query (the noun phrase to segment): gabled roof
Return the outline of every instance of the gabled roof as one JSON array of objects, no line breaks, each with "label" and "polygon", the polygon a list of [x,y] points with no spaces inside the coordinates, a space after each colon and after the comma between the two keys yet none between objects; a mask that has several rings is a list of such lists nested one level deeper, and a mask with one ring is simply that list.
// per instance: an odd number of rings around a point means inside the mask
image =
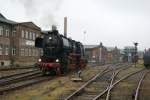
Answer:
[{"label": "gabled roof", "polygon": [[20,22],[22,23],[17,23],[23,25],[24,25],[28,27],[33,28],[39,30],[41,30],[41,28],[37,26],[37,25],[32,22]]},{"label": "gabled roof", "polygon": [[115,49],[115,47],[106,47],[107,51],[111,51]]},{"label": "gabled roof", "polygon": [[7,17],[4,17],[0,12],[0,22],[11,24],[16,24],[18,23],[7,19],[5,18]]},{"label": "gabled roof", "polygon": [[89,49],[97,47],[99,45],[84,45],[84,48]]},{"label": "gabled roof", "polygon": [[6,19],[1,13],[0,14],[0,18]]}]

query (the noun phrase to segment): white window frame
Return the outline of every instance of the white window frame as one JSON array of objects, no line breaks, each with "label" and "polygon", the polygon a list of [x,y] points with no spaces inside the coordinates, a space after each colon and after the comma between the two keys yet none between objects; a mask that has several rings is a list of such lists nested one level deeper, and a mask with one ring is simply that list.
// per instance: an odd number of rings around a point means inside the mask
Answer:
[{"label": "white window frame", "polygon": [[7,45],[5,48],[5,55],[9,55],[9,47]]},{"label": "white window frame", "polygon": [[12,55],[16,55],[16,48],[14,46],[12,49]]},{"label": "white window frame", "polygon": [[1,44],[0,45],[0,55],[4,54],[3,53],[3,48]]},{"label": "white window frame", "polygon": [[25,36],[25,32],[26,31],[22,30],[21,35],[22,38],[26,37]]},{"label": "white window frame", "polygon": [[30,32],[29,35],[29,39],[32,39],[32,32]]},{"label": "white window frame", "polygon": [[33,33],[33,40],[35,40],[35,33]]},{"label": "white window frame", "polygon": [[28,39],[29,38],[28,31],[26,31],[25,34],[25,38]]},{"label": "white window frame", "polygon": [[0,36],[3,36],[3,26],[0,26]]},{"label": "white window frame", "polygon": [[9,37],[9,29],[6,29],[6,37]]},{"label": "white window frame", "polygon": [[12,35],[14,38],[16,35],[16,30],[13,30]]}]

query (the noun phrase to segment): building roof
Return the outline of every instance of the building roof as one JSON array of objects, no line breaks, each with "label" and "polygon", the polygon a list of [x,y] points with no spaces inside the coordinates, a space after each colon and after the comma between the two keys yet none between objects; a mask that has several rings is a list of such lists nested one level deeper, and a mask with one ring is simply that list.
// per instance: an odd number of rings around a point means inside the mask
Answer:
[{"label": "building roof", "polygon": [[97,47],[99,45],[84,45],[85,50],[86,49],[89,49]]},{"label": "building roof", "polygon": [[115,47],[106,47],[107,51],[111,51],[115,49]]},{"label": "building roof", "polygon": [[28,26],[27,27],[35,28],[33,29],[41,30],[41,28],[37,26],[37,25],[32,22],[22,22],[20,23],[17,24]]},{"label": "building roof", "polygon": [[0,12],[0,22],[2,22],[10,24],[16,24],[18,23],[7,19],[6,20],[6,16],[5,18]]},{"label": "building roof", "polygon": [[127,46],[123,49],[135,49],[135,47],[133,46]]},{"label": "building roof", "polygon": [[0,18],[6,19],[1,13],[0,14]]}]

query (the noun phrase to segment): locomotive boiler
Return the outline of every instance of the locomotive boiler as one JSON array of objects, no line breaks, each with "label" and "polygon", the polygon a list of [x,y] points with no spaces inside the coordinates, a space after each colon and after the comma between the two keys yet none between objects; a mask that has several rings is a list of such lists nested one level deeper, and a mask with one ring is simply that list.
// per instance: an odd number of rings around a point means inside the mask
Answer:
[{"label": "locomotive boiler", "polygon": [[86,65],[86,61],[84,57],[84,48],[82,44],[82,43],[76,41],[66,37],[60,34],[59,34],[58,30],[54,29],[51,31],[47,32],[47,34],[44,34],[42,38],[40,37],[36,38],[35,43],[35,47],[42,48],[43,50],[43,55],[39,58],[38,62],[38,66],[39,66],[43,74],[49,73],[53,74],[57,74],[58,75],[63,74],[69,71],[70,70],[78,70],[85,67]]}]

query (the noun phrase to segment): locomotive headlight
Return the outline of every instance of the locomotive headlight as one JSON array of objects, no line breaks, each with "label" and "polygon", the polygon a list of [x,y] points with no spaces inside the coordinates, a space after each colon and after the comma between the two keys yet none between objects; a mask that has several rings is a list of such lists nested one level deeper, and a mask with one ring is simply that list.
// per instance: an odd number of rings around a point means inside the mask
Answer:
[{"label": "locomotive headlight", "polygon": [[51,38],[53,37],[49,37],[49,40],[53,39]]},{"label": "locomotive headlight", "polygon": [[43,60],[39,59],[37,60],[40,62]]},{"label": "locomotive headlight", "polygon": [[56,59],[56,62],[59,62],[59,59]]}]

